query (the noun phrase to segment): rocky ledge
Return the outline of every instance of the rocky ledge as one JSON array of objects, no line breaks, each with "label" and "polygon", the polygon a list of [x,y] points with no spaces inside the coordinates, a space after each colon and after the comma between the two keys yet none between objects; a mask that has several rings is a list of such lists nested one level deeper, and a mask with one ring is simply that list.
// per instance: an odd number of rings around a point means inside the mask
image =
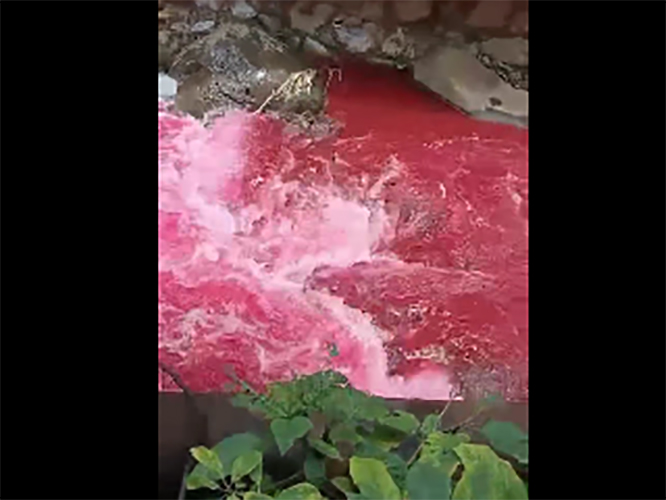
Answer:
[{"label": "rocky ledge", "polygon": [[[528,126],[528,51],[526,2],[491,0],[479,2],[433,2],[428,0],[319,2],[307,1],[225,1],[206,0],[193,3],[162,2],[159,7],[159,70],[170,77],[160,77],[160,95],[175,94],[176,108],[198,117],[237,108],[274,112],[309,123],[320,119],[328,81],[335,76],[335,60],[350,56],[410,71],[416,80],[458,108],[480,118]],[[322,58],[334,64],[328,71],[313,70]]]}]

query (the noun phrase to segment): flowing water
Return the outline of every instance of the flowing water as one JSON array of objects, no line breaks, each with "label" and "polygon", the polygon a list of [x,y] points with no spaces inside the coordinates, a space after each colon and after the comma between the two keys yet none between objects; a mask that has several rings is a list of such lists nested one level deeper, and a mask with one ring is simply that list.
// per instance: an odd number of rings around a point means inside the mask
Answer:
[{"label": "flowing water", "polygon": [[[454,388],[500,390],[511,399],[527,399],[528,151],[527,130],[470,119],[414,85],[406,74],[383,68],[345,65],[340,81],[332,80],[327,111],[342,126],[337,133],[318,138],[290,133],[281,122],[269,116],[235,112],[207,125],[171,111],[167,102],[158,102],[158,342],[160,359],[171,366],[193,391],[221,390],[229,379],[229,366],[241,378],[258,387],[270,381],[332,367],[346,374],[355,386],[389,398],[449,399]],[[159,374],[159,390],[176,390],[174,383]]]}]

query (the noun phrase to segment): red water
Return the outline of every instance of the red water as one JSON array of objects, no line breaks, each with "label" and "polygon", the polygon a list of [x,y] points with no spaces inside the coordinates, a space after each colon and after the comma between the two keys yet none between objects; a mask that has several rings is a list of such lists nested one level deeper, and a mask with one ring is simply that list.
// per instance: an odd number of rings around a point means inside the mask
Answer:
[{"label": "red water", "polygon": [[[355,385],[384,396],[446,399],[454,385],[500,388],[509,398],[527,398],[528,151],[526,130],[471,120],[415,86],[407,75],[387,69],[345,65],[341,82],[331,81],[328,112],[344,126],[337,135],[319,141],[285,134],[282,125],[264,116],[235,115],[223,118],[209,131],[192,120],[171,114],[160,103],[159,124],[159,356],[176,370],[194,391],[219,390],[228,378],[226,365],[255,385],[329,367],[345,372]],[[169,390],[175,386],[160,376],[160,389]]]}]

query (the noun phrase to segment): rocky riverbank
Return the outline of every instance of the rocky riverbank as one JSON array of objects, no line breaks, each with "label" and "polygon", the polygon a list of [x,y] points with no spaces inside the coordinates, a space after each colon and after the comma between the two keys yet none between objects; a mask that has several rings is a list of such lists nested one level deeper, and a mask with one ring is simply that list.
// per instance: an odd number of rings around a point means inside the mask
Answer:
[{"label": "rocky riverbank", "polygon": [[[312,124],[320,118],[325,102],[327,85],[331,78],[339,78],[335,61],[351,57],[410,71],[416,80],[455,106],[479,118],[528,125],[528,54],[526,2],[485,1],[481,2],[435,2],[423,0],[385,2],[367,1],[329,2],[207,1],[195,3],[160,3],[158,17],[159,70],[174,80],[176,108],[197,117],[242,108],[254,111],[271,111]],[[321,60],[328,61],[327,70],[321,70]]]}]

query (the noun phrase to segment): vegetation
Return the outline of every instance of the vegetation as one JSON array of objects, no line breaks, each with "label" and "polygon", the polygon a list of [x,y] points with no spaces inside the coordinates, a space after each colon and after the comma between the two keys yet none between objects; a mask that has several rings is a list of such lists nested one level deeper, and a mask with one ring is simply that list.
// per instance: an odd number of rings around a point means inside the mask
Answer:
[{"label": "vegetation", "polygon": [[[439,413],[426,416],[421,422],[411,413],[389,409],[385,401],[352,388],[345,377],[333,371],[325,371],[288,382],[271,384],[264,395],[257,393],[241,382],[242,390],[234,396],[234,404],[260,415],[268,421],[271,433],[264,438],[250,433],[231,435],[211,449],[201,446],[190,450],[196,464],[186,478],[186,486],[196,497],[236,500],[263,500],[272,498],[283,500],[349,499],[354,500],[515,499],[527,499],[527,485],[518,473],[525,477],[528,464],[528,436],[512,423],[488,420],[480,429],[477,442],[472,442],[472,436],[464,431],[496,401],[489,397],[479,405],[473,416],[451,429],[442,429],[441,418],[448,408],[449,403]],[[270,462],[272,449],[289,471],[270,474]]]}]

